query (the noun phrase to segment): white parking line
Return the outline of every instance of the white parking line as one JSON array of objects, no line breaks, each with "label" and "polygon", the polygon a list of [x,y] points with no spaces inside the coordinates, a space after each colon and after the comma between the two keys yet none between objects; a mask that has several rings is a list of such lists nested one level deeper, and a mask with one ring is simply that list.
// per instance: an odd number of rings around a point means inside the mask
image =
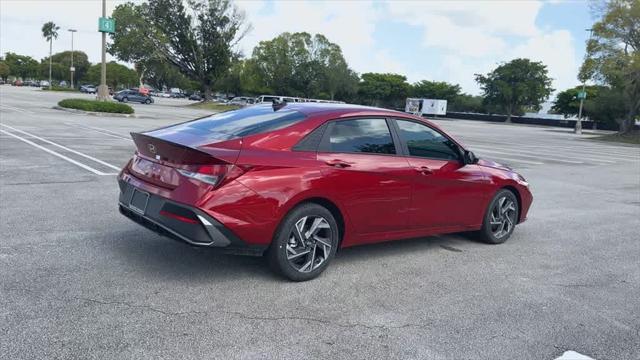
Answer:
[{"label": "white parking line", "polygon": [[79,124],[70,123],[66,123],[64,124],[70,126],[74,127],[78,127],[95,131],[111,137],[117,138],[125,140],[132,141],[132,139],[128,137],[123,136],[115,132],[105,129]]},{"label": "white parking line", "polygon": [[[549,157],[554,160],[559,157],[571,161],[576,160],[580,161],[581,160],[603,163],[613,164],[618,163],[615,161],[602,159],[598,159],[594,156],[585,154],[585,157],[578,157],[575,155],[565,155],[564,153],[560,155],[552,150],[546,150],[524,149],[521,148],[517,149],[501,147],[497,146],[489,147],[492,149],[514,153],[514,155],[526,154],[537,155],[538,158]],[[484,145],[475,146],[479,148],[484,148]]]},{"label": "white parking line", "polygon": [[0,104],[0,107],[2,107],[10,110],[19,112],[27,114],[31,114],[32,112],[19,108],[6,105],[2,104]]},{"label": "white parking line", "polygon": [[69,162],[73,164],[91,172],[97,175],[117,175],[117,173],[105,173],[86,165],[54,151],[37,144],[29,140],[4,130],[0,129],[0,132],[24,142],[35,147],[53,155]]},{"label": "white parking line", "polygon": [[[598,144],[575,143],[569,144],[565,143],[561,144],[553,143],[548,143],[545,145],[534,145],[514,143],[509,143],[502,141],[496,141],[477,139],[467,139],[473,143],[480,143],[483,145],[491,146],[500,145],[513,147],[518,149],[527,148],[540,148],[550,150],[556,150],[577,151],[582,154],[603,157],[619,159],[624,158],[632,160],[636,160],[640,159],[640,148],[615,147]],[[526,149],[530,151],[534,149]]]},{"label": "white parking line", "polygon": [[[535,165],[545,165],[543,164],[545,163],[526,160],[512,158],[501,156],[488,156],[488,158],[492,160],[494,159],[499,160],[503,160],[521,163]],[[482,154],[482,151],[479,151],[479,154]]]},{"label": "white parking line", "polygon": [[[120,168],[96,158],[77,151],[56,143],[35,135],[19,129],[14,128],[10,126],[4,124],[0,124],[0,125],[10,129],[21,133],[31,137],[50,144],[58,147],[70,152],[86,158],[93,161],[118,171],[120,170]],[[104,172],[103,175],[107,175]]]},{"label": "white parking line", "polygon": [[[500,151],[492,150],[488,148],[484,148],[479,146],[471,145],[470,149],[479,148],[478,153],[488,153],[503,154],[506,152]],[[584,162],[580,161],[566,160],[554,158],[547,158],[549,161],[566,163],[575,164],[584,164]],[[508,154],[508,155],[512,156],[530,158],[541,160],[541,156],[525,155],[513,152]]]}]

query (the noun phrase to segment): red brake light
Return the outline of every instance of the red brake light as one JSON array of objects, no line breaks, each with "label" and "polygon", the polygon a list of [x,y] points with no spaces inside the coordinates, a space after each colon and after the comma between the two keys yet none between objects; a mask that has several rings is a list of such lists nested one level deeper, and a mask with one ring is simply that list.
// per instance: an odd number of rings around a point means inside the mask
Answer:
[{"label": "red brake light", "polygon": [[225,165],[198,165],[190,167],[187,169],[177,169],[179,173],[185,176],[214,186],[218,186],[225,182],[227,182],[236,178],[244,173],[242,169],[234,165],[227,164]]}]

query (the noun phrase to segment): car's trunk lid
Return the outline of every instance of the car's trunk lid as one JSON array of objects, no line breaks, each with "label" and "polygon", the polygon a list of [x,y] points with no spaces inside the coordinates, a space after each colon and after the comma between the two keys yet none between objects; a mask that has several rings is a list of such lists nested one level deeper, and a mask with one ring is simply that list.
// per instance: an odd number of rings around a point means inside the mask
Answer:
[{"label": "car's trunk lid", "polygon": [[242,142],[240,138],[209,144],[204,144],[202,139],[191,134],[166,132],[158,134],[150,133],[130,133],[137,148],[137,154],[130,165],[130,169],[134,176],[159,186],[173,189],[179,185],[180,177],[178,170],[182,169],[190,171],[203,165],[235,164],[240,152]]}]

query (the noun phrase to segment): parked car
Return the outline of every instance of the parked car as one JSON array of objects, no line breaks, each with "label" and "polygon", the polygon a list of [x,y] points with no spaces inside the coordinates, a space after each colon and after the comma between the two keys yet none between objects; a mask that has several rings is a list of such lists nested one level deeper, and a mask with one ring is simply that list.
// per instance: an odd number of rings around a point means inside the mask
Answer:
[{"label": "parked car", "polygon": [[202,101],[202,97],[198,94],[196,93],[194,93],[190,95],[188,99],[190,100],[197,101]]},{"label": "parked car", "polygon": [[184,98],[187,96],[183,93],[170,93],[170,97],[173,98]]},{"label": "parked car", "polygon": [[45,80],[41,80],[39,85],[44,88],[47,87],[51,86],[50,85],[49,81]]},{"label": "parked car", "polygon": [[97,88],[93,85],[92,85],[86,84],[88,85],[84,85],[80,86],[79,91],[83,93],[94,94],[97,92]]},{"label": "parked car", "polygon": [[59,86],[61,87],[65,87],[69,86],[67,82],[65,80],[61,80],[63,81],[60,81]]},{"label": "parked car", "polygon": [[383,109],[353,105],[306,103],[283,103],[248,107],[146,132],[131,134],[138,150],[118,176],[120,190],[119,205],[121,213],[149,229],[193,245],[217,248],[233,253],[259,255],[266,254],[270,264],[277,272],[294,281],[313,279],[326,269],[339,248],[403,238],[414,238],[443,233],[477,231],[482,240],[493,244],[502,243],[510,237],[516,225],[526,219],[533,198],[527,181],[512,169],[489,160],[479,159],[472,152],[433,123],[410,114]]},{"label": "parked car", "polygon": [[229,101],[227,104],[244,106],[252,104],[256,101],[255,100],[254,98],[246,97],[235,97]]},{"label": "parked car", "polygon": [[23,86],[23,82],[20,80],[14,80],[12,84],[12,86]]},{"label": "parked car", "polygon": [[290,97],[286,96],[270,95],[260,95],[255,99],[255,103],[258,104],[263,103],[282,102],[292,103],[297,102],[301,102],[296,100],[299,98]]},{"label": "parked car", "polygon": [[151,96],[142,94],[140,92],[132,90],[122,90],[116,94],[113,98],[118,101],[126,103],[129,102],[137,102],[146,104],[150,104],[154,102],[153,98]]}]

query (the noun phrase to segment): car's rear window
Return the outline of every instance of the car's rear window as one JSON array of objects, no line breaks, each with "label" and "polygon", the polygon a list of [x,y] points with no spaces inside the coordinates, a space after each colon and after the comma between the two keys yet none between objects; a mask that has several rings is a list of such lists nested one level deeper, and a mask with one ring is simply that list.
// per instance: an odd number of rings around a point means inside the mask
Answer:
[{"label": "car's rear window", "polygon": [[212,116],[191,121],[160,129],[153,131],[153,135],[167,135],[170,133],[187,133],[198,137],[204,140],[228,140],[281,129],[304,120],[307,116],[299,111],[283,108],[275,111],[270,104],[269,106],[252,106],[237,110],[222,112]]}]

